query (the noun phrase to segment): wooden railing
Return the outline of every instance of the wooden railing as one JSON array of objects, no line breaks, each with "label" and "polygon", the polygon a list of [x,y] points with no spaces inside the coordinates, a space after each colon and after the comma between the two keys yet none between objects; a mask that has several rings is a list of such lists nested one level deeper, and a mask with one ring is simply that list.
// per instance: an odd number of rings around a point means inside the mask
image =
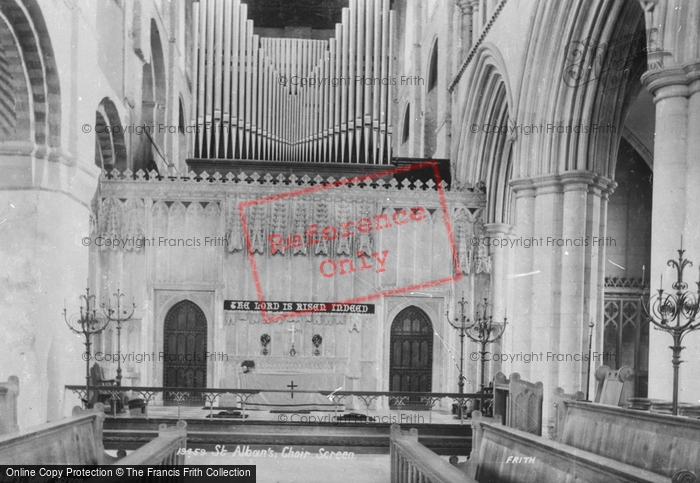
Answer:
[{"label": "wooden railing", "polygon": [[[559,442],[574,448],[606,456],[625,464],[644,469],[669,478],[677,478],[679,474],[693,475],[694,478],[700,477],[700,420],[689,418],[625,409],[613,406],[570,400],[563,400],[565,418],[556,437]],[[694,481],[687,476],[682,481]]]},{"label": "wooden railing", "polygon": [[[329,399],[334,406],[336,412],[345,404],[347,397],[354,397],[363,402],[367,415],[372,404],[377,402],[381,398],[386,398],[387,405],[395,406],[400,412],[403,406],[423,405],[430,410],[442,399],[450,399],[458,409],[466,407],[469,401],[481,398],[480,393],[443,393],[421,392],[371,391],[345,391],[323,390],[315,391],[295,390],[294,394],[319,394]],[[212,417],[218,399],[225,394],[235,395],[238,399],[245,419],[245,413],[246,403],[250,397],[262,393],[288,393],[290,390],[264,389],[210,388],[123,386],[99,386],[99,393],[110,395],[113,400],[121,400],[123,394],[127,392],[137,394],[147,402],[153,401],[158,394],[173,397],[178,406],[178,412],[181,403],[190,400],[196,400],[205,401]],[[66,390],[72,391],[85,401],[85,386],[65,385]],[[492,393],[487,393],[485,399],[490,401],[493,397]],[[460,415],[465,412],[459,411]]]},{"label": "wooden railing", "polygon": [[22,430],[0,436],[0,462],[7,464],[73,464],[94,465],[111,463],[114,459],[105,453],[102,442],[102,424],[105,417],[102,408],[102,404],[98,404],[94,410],[83,410],[75,408],[72,417]]},{"label": "wooden railing", "polygon": [[476,483],[476,481],[418,442],[418,433],[416,429],[403,432],[398,424],[392,424],[390,430],[391,483]]},{"label": "wooden railing", "polygon": [[148,443],[129,455],[121,459],[113,464],[122,466],[145,465],[164,465],[168,466],[177,465],[184,465],[187,436],[187,425],[185,421],[178,421],[176,427],[168,427],[164,424],[160,424],[158,438]]},{"label": "wooden railing", "polygon": [[[467,475],[479,482],[518,483],[522,482],[555,483],[566,481],[588,482],[643,483],[672,483],[669,478],[612,459],[609,454],[605,456],[585,451],[538,436],[491,422],[480,420],[477,410],[472,421],[473,431],[473,439],[472,452],[467,469]],[[623,450],[634,450],[631,446]]]},{"label": "wooden railing", "polygon": [[124,458],[119,460],[105,453],[103,445],[103,422],[105,418],[103,404],[97,403],[94,409],[86,410],[75,408],[71,417],[0,436],[0,463],[17,465],[32,464],[95,465],[111,464],[124,465],[183,465],[186,447],[186,422],[178,421],[176,426],[170,428],[160,424],[158,437]]}]

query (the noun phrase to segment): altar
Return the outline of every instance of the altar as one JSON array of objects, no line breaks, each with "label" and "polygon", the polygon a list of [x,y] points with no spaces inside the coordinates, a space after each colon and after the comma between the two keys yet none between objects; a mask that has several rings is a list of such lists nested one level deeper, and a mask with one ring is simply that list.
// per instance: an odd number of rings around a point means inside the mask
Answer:
[{"label": "altar", "polygon": [[329,373],[303,373],[281,372],[279,373],[243,373],[239,375],[239,387],[243,389],[260,390],[274,390],[283,392],[264,392],[251,396],[246,402],[246,408],[253,409],[262,409],[284,411],[332,410],[336,407],[331,399],[318,393],[307,393],[299,391],[333,391],[343,387],[345,377],[341,374]]}]

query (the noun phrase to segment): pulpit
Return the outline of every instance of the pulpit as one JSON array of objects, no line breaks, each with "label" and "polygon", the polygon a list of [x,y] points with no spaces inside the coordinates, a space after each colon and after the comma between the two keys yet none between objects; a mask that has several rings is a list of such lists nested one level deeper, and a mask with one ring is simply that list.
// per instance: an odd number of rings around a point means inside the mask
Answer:
[{"label": "pulpit", "polygon": [[253,409],[262,409],[287,412],[318,410],[331,410],[335,408],[334,402],[316,391],[332,390],[342,387],[344,383],[344,378],[343,374],[327,373],[269,372],[263,373],[250,372],[239,374],[239,388],[264,391],[249,398],[246,402],[246,408]]}]

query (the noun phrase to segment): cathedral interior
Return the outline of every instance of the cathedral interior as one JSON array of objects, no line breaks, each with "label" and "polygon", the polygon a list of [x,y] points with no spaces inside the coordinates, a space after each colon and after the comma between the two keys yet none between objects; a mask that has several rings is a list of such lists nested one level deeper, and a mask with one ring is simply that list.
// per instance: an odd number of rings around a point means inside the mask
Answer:
[{"label": "cathedral interior", "polygon": [[[387,418],[381,460],[367,462],[364,471],[403,481],[559,481],[577,465],[596,467],[580,481],[700,481],[700,387],[694,369],[700,360],[697,314],[700,309],[700,224],[692,213],[700,172],[700,2],[685,0],[0,0],[0,420],[0,461],[32,463],[12,452],[12,435],[76,418],[75,406],[104,418],[104,449],[137,454],[148,439],[115,440],[135,420],[187,421],[192,431],[212,431],[213,424],[271,423],[281,411],[297,418],[363,418],[361,426]],[[631,442],[651,440],[656,429],[678,435],[666,465]],[[279,431],[247,448],[302,448]],[[599,423],[609,446],[571,436]],[[372,454],[366,433],[337,450]],[[213,436],[191,450],[211,451],[219,441]],[[325,453],[310,433],[303,443],[321,456]],[[615,447],[629,443],[635,449],[621,457]],[[628,431],[629,442],[609,436]],[[494,464],[494,453],[512,459]]]}]

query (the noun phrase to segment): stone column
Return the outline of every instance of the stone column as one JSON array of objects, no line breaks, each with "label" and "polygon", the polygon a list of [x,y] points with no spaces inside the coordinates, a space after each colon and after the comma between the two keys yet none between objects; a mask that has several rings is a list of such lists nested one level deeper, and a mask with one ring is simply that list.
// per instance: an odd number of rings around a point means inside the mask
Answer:
[{"label": "stone column", "polygon": [[588,186],[594,180],[591,173],[572,174],[563,179],[563,223],[561,237],[557,239],[557,249],[561,250],[561,296],[559,310],[559,342],[558,353],[571,360],[556,365],[563,369],[557,385],[570,393],[581,389],[581,368],[585,365],[576,360],[581,357],[584,321],[584,293],[586,245],[590,243],[586,236],[586,218],[587,208]]},{"label": "stone column", "polygon": [[[491,271],[491,289],[490,302],[493,304],[491,312],[494,321],[502,321],[505,313],[507,293],[506,292],[507,248],[503,245],[507,240],[507,236],[510,230],[510,225],[500,223],[484,224],[486,235],[490,241]],[[491,346],[491,354],[501,354],[508,351],[503,350],[507,343],[507,333],[500,340]],[[498,371],[502,371],[502,363],[498,360],[492,360],[490,363],[490,369],[489,373],[492,379]]]},{"label": "stone column", "polygon": [[[512,307],[512,312],[509,316],[509,325],[506,331],[506,349],[513,354],[524,351],[531,352],[531,338],[530,327],[532,323],[532,279],[533,247],[526,240],[533,241],[534,225],[534,202],[535,190],[529,180],[519,180],[511,183],[516,198],[515,211],[515,225],[513,229],[513,246],[512,250],[513,268],[513,277],[511,281],[512,290],[510,300]],[[530,365],[522,360],[514,360],[511,366],[513,372],[517,372],[526,380],[531,380]]]},{"label": "stone column", "polygon": [[[654,154],[651,269],[650,285],[653,293],[659,286],[662,274],[664,281],[664,289],[669,291],[676,278],[675,270],[667,266],[667,260],[676,258],[682,234],[685,255],[697,267],[700,262],[700,226],[696,207],[700,205],[700,168],[698,157],[700,150],[700,61],[678,67],[651,71],[642,76],[643,83],[653,96],[656,109],[656,132]],[[669,347],[672,340],[670,334],[659,331],[650,330],[649,368],[649,397],[670,400],[672,396],[673,372],[671,361],[672,353]],[[694,402],[700,399],[700,387],[696,384],[694,372],[690,363],[680,365],[679,402]],[[687,335],[683,342],[682,361],[697,361],[700,357],[700,333]],[[684,278],[691,291],[698,276],[694,270],[686,269]]]},{"label": "stone column", "polygon": [[482,13],[480,11],[480,0],[471,0],[471,9],[472,13],[471,18],[471,40],[470,45],[474,45],[480,33],[483,26],[482,24],[481,17]]},{"label": "stone column", "polygon": [[0,279],[0,311],[3,317],[0,345],[0,366],[5,378],[15,374],[20,380],[18,416],[20,429],[62,418],[80,401],[73,393],[65,391],[65,385],[85,385],[84,339],[70,332],[63,318],[64,302],[69,316],[79,312],[80,300],[88,283],[88,247],[90,203],[96,187],[99,170],[94,166],[76,166],[75,161],[60,153],[50,152],[43,146],[36,146],[2,143],[0,149],[4,172],[0,179],[0,220],[4,220],[0,234],[0,264],[3,268],[3,275]]},{"label": "stone column", "polygon": [[461,11],[461,22],[460,41],[461,50],[459,58],[461,61],[465,59],[472,46],[472,0],[458,0],[457,4]]}]

